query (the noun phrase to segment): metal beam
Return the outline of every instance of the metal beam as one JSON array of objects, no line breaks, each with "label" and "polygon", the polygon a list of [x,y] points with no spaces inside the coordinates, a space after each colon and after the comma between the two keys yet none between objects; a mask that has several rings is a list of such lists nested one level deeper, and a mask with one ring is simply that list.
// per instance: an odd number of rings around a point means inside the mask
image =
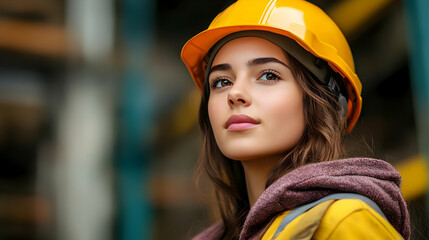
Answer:
[{"label": "metal beam", "polygon": [[334,20],[342,31],[345,36],[350,36],[360,28],[370,19],[377,15],[380,11],[394,1],[392,0],[343,0],[329,9],[327,10],[327,14]]},{"label": "metal beam", "polygon": [[146,239],[153,239],[153,209],[149,194],[149,179],[152,152],[152,131],[155,119],[155,90],[152,84],[147,65],[149,61],[149,51],[153,43],[153,18],[155,1],[147,0],[122,0],[121,5],[121,12],[120,43],[124,50],[125,64],[121,74],[120,99],[120,106],[118,132],[117,155],[116,160],[118,175],[118,216],[118,234],[117,239],[123,240]]},{"label": "metal beam", "polygon": [[24,21],[10,20],[0,20],[0,48],[8,49],[21,52],[26,52],[32,54],[49,57],[60,58],[65,58],[69,52],[69,36],[64,28],[59,26]]},{"label": "metal beam", "polygon": [[422,196],[425,194],[427,186],[427,175],[425,169],[425,162],[423,157],[419,155],[420,156],[415,156],[402,162],[399,164],[395,165],[395,167],[399,172],[402,177],[403,181],[401,187],[402,194],[405,200],[408,201]]},{"label": "metal beam", "polygon": [[[420,149],[426,162],[426,173],[428,173],[427,167],[429,164],[429,25],[427,24],[429,21],[429,1],[425,0],[407,0],[403,2],[408,26],[410,66],[411,72],[414,102],[417,124],[417,130],[419,137],[419,141]],[[427,201],[426,205],[429,209],[429,197]]]}]

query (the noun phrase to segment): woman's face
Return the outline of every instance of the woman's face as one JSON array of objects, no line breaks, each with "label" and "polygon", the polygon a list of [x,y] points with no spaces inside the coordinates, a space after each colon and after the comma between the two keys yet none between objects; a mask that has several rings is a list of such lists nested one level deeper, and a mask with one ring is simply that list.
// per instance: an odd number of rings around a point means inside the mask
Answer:
[{"label": "woman's face", "polygon": [[303,94],[301,89],[291,72],[288,60],[282,49],[276,45],[264,39],[255,37],[241,37],[233,40],[224,45],[216,55],[209,74],[210,94],[208,105],[208,112],[210,121],[218,147],[226,157],[236,160],[249,160],[281,157],[283,153],[291,149],[300,139],[304,131]]}]

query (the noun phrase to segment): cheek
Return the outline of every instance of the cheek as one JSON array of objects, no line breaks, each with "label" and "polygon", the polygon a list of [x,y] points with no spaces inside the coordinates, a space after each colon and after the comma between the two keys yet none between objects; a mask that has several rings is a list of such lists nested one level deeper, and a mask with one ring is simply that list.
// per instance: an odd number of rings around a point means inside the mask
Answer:
[{"label": "cheek", "polygon": [[297,143],[301,137],[304,131],[305,127],[305,123],[303,107],[302,94],[301,92],[297,91],[286,96],[283,94],[273,96],[271,103],[266,103],[263,105],[268,106],[266,114],[270,116],[269,119],[272,119],[273,123],[270,127],[271,132],[276,138],[280,142],[282,142],[286,145],[293,145]]},{"label": "cheek", "polygon": [[214,132],[215,131],[217,130],[221,120],[221,109],[222,107],[218,100],[214,99],[211,97],[210,96],[208,103],[208,114],[211,126],[212,126]]}]

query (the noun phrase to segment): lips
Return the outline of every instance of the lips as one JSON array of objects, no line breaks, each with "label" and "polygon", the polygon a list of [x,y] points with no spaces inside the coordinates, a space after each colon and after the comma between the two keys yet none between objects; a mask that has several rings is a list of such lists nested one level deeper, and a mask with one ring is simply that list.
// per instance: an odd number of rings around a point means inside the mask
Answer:
[{"label": "lips", "polygon": [[244,114],[240,114],[236,115],[233,115],[229,118],[225,124],[225,128],[229,130],[237,131],[240,130],[244,130],[252,127],[260,123],[260,121],[258,121]]}]

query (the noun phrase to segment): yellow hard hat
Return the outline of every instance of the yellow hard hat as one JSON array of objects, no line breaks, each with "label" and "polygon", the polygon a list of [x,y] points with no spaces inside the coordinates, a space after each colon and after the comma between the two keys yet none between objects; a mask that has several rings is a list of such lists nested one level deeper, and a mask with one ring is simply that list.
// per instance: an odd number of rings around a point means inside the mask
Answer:
[{"label": "yellow hard hat", "polygon": [[294,40],[303,48],[318,58],[325,60],[333,70],[342,76],[348,99],[347,104],[347,133],[352,130],[360,114],[362,102],[361,95],[362,84],[356,74],[352,54],[347,41],[338,27],[329,16],[316,6],[304,0],[238,0],[217,16],[206,30],[193,37],[183,47],[181,57],[197,86],[202,89],[205,76],[205,68],[206,64],[204,60],[210,49],[220,40],[230,34],[243,31],[254,30],[265,31],[279,34]]}]

